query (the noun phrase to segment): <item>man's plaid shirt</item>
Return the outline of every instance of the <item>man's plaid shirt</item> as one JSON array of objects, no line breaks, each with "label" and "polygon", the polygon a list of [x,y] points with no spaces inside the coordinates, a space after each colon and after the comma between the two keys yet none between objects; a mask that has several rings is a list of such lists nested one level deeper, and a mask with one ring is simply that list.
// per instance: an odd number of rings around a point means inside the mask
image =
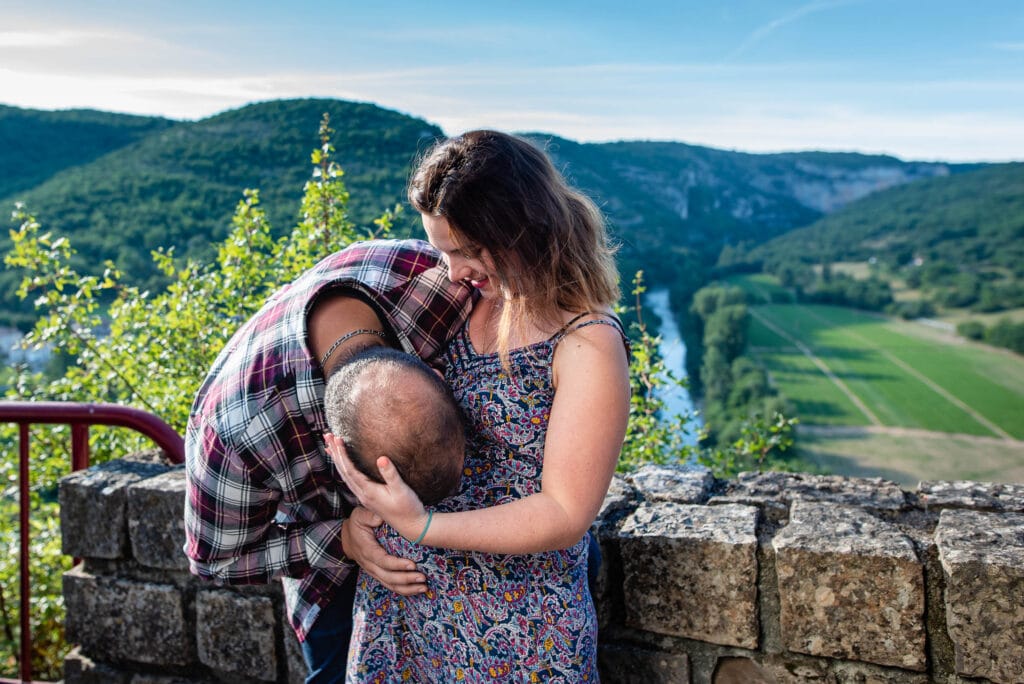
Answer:
[{"label": "man's plaid shirt", "polygon": [[274,294],[257,313],[236,332],[219,355],[193,403],[186,433],[186,551],[193,574],[231,584],[264,583],[283,576],[290,621],[302,641],[334,591],[352,569],[343,553],[340,532],[343,519],[350,510],[344,486],[324,450],[322,435],[327,428],[323,407],[325,381],[318,361],[312,358],[307,344],[306,317],[317,295],[342,287],[355,292],[376,308],[391,336],[402,348],[429,361],[438,354],[467,317],[471,306],[471,287],[449,282],[436,250],[423,241],[380,240],[355,244],[329,257]]}]

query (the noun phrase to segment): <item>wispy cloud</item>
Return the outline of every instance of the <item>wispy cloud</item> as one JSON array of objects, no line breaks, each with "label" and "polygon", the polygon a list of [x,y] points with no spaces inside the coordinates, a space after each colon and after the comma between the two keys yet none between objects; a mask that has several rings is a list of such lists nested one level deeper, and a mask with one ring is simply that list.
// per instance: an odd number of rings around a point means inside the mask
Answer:
[{"label": "wispy cloud", "polygon": [[0,31],[0,48],[43,48],[66,47],[84,43],[91,34],[77,31]]},{"label": "wispy cloud", "polygon": [[[1014,33],[990,34],[969,23],[945,41],[919,32],[938,29],[908,12],[892,12],[884,0],[791,0],[780,4],[725,0],[719,3],[686,3],[686,12],[664,14],[665,26],[654,26],[651,19],[601,16],[601,9],[570,17],[567,9],[552,10],[545,21],[480,11],[469,21],[413,12],[361,19],[358,12],[333,22],[327,12],[319,36],[292,30],[303,22],[266,24],[257,12],[237,22],[232,14],[203,11],[201,21],[182,12],[122,12],[107,19],[95,12],[45,12],[29,20],[5,16],[0,29],[0,103],[44,109],[79,107],[189,119],[202,118],[256,101],[296,97],[332,97],[376,103],[436,123],[449,133],[479,127],[546,132],[583,142],[629,139],[675,140],[748,151],[811,149],[882,151],[906,158],[979,159],[1024,159],[1024,83],[1017,68],[1024,44]],[[914,59],[880,61],[842,41],[872,21],[879,21],[879,38],[914,47]],[[839,50],[815,50],[834,36]],[[933,0],[941,7],[959,6],[960,0]],[[773,60],[755,59],[770,46]],[[154,3],[136,3],[130,7],[150,9]],[[1000,0],[1008,8],[1021,0]]]},{"label": "wispy cloud", "polygon": [[740,56],[752,47],[763,40],[782,27],[792,23],[812,14],[856,3],[863,0],[818,0],[801,6],[789,13],[760,26],[745,38],[743,42],[726,57],[724,61],[728,62]]},{"label": "wispy cloud", "polygon": [[[674,140],[753,152],[809,149],[879,151],[910,159],[980,160],[1021,159],[1022,148],[1011,141],[1024,140],[1024,126],[1012,107],[993,108],[985,114],[976,95],[996,92],[1000,98],[1024,96],[1020,82],[927,81],[910,83],[845,83],[841,97],[831,95],[826,83],[810,89],[802,79],[791,90],[818,92],[816,99],[768,97],[767,92],[779,86],[764,84],[766,91],[735,87],[735,81],[699,69],[674,74],[673,87],[666,90],[660,81],[634,77],[645,72],[644,65],[604,65],[621,78],[601,69],[491,69],[422,67],[412,70],[282,71],[249,75],[210,70],[201,75],[78,75],[16,71],[0,68],[0,92],[19,93],[19,105],[44,109],[79,107],[197,119],[256,101],[293,97],[329,97],[372,102],[426,119],[450,133],[481,127],[547,132],[582,142],[634,139]],[[864,93],[896,90],[940,95],[944,102],[961,92],[971,95],[957,98],[971,106],[947,107],[941,112],[896,106],[900,98],[887,98],[885,107],[872,102]],[[558,98],[537,84],[547,82],[558,92]]]},{"label": "wispy cloud", "polygon": [[[11,78],[13,74],[30,75],[34,77],[65,76],[76,76],[89,80],[97,76],[137,78],[199,72],[216,60],[216,56],[196,45],[166,39],[143,30],[138,31],[101,28],[72,29],[56,26],[43,29],[34,27],[11,31],[0,30],[0,69],[7,70],[7,77]],[[0,89],[0,101],[6,95],[17,91]]]}]

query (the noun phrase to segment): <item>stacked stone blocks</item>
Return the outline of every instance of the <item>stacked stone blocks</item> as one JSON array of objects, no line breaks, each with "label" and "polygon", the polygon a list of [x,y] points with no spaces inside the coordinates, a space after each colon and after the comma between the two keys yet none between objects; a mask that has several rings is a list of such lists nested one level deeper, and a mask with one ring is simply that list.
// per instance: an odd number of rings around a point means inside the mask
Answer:
[{"label": "stacked stone blocks", "polygon": [[[733,481],[717,481],[706,468],[648,466],[626,477],[616,476],[593,530],[600,540],[605,561],[594,589],[601,627],[599,655],[603,681],[656,683],[797,682],[1024,682],[1024,485],[928,482],[909,493],[888,481],[777,473],[745,474]],[[182,550],[183,470],[134,457],[105,464],[65,478],[60,489],[65,553],[84,559],[64,579],[69,640],[79,645],[66,661],[64,681],[136,684],[222,682],[302,682],[305,671],[294,635],[286,622],[279,585],[240,588],[212,585],[190,576]]]},{"label": "stacked stone blocks", "polygon": [[184,469],[161,463],[157,454],[145,454],[100,465],[64,478],[60,490],[63,552],[83,560],[64,576],[67,638],[78,647],[65,660],[66,683],[189,684],[220,682],[304,682],[305,668],[295,636],[285,619],[282,593],[278,584],[248,587],[218,586],[191,576],[183,551]]}]

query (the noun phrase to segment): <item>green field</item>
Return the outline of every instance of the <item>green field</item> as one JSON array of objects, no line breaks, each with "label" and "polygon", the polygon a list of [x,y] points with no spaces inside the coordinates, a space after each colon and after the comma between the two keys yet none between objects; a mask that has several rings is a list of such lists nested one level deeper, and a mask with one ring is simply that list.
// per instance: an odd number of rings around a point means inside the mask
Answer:
[{"label": "green field", "polygon": [[1019,308],[1003,311],[988,313],[980,313],[962,309],[952,309],[944,312],[936,318],[954,325],[967,320],[977,320],[988,326],[992,325],[1004,318],[1008,319],[1014,322],[1019,322],[1024,321],[1024,308]]},{"label": "green field", "polygon": [[988,482],[1024,482],[1024,442],[1015,442],[941,433],[888,428],[818,428],[802,425],[798,429],[798,452],[803,459],[830,473],[866,477],[883,477],[911,489],[923,480],[968,480]]},{"label": "green field", "polygon": [[726,285],[738,287],[745,292],[750,302],[754,303],[789,302],[793,301],[793,292],[788,288],[782,287],[774,276],[767,274],[747,274],[734,276],[724,279]]},{"label": "green field", "polygon": [[[791,400],[801,421],[810,424],[837,425],[879,425],[975,435],[1024,439],[1024,359],[1005,352],[916,329],[924,326],[837,307],[814,305],[771,305],[752,307],[750,345],[784,395]],[[824,364],[835,377],[828,379],[813,358]]]},{"label": "green field", "polygon": [[906,485],[919,479],[977,479],[1024,482],[1024,358],[1007,351],[969,342],[953,334],[920,324],[838,307],[815,305],[766,303],[779,300],[778,286],[767,276],[746,276],[729,279],[753,296],[748,352],[764,366],[773,384],[786,397],[803,426],[799,446],[801,456],[827,470],[838,474],[886,476]]}]

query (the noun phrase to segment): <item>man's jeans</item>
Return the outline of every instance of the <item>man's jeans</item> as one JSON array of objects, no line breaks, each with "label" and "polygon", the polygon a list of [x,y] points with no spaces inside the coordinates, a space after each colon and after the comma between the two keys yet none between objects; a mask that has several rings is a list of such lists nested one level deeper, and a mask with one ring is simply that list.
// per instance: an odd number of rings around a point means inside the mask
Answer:
[{"label": "man's jeans", "polygon": [[598,578],[603,560],[601,549],[595,534],[591,533],[588,533],[588,552],[587,567],[588,583],[592,597],[595,590],[595,584]]},{"label": "man's jeans", "polygon": [[348,650],[353,624],[352,617],[354,595],[359,568],[355,568],[344,582],[336,591],[328,606],[321,611],[306,639],[301,645],[303,656],[309,669],[305,684],[339,684],[344,683]]}]

